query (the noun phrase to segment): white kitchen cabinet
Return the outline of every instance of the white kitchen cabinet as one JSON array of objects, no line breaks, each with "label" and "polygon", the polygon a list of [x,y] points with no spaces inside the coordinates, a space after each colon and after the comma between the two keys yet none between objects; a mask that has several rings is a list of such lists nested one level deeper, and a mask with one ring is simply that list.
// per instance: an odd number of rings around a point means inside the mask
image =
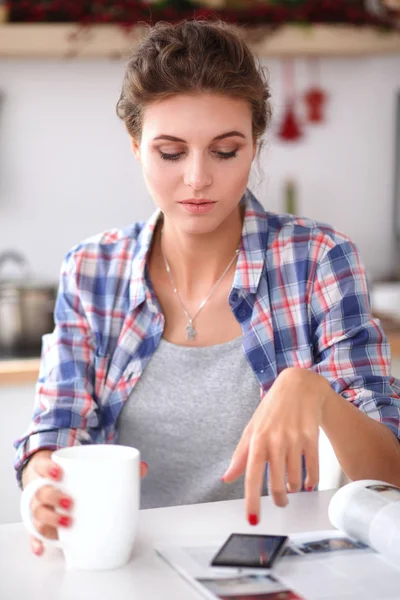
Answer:
[{"label": "white kitchen cabinet", "polygon": [[17,484],[13,464],[15,453],[13,441],[24,433],[31,419],[34,399],[35,384],[30,383],[25,385],[0,386],[0,413],[3,417],[0,421],[0,479],[1,483],[0,506],[0,523],[7,523],[20,521],[19,501],[21,492]]}]

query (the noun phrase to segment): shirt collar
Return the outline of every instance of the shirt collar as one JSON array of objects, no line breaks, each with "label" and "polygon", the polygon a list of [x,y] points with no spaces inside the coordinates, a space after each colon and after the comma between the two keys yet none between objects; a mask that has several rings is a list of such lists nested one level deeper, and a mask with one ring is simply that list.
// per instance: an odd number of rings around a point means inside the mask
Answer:
[{"label": "shirt collar", "polygon": [[[246,189],[240,203],[244,208],[244,217],[242,231],[242,236],[239,255],[234,278],[233,288],[254,294],[258,287],[264,264],[267,242],[267,227],[268,223],[267,214],[250,190]],[[133,257],[130,287],[130,299],[131,309],[135,308],[147,298],[150,298],[146,278],[146,266],[156,226],[161,216],[161,210],[157,209],[143,226],[137,240]]]},{"label": "shirt collar", "polygon": [[235,273],[233,287],[238,290],[242,290],[251,293],[256,293],[263,270],[267,245],[267,240],[268,218],[267,213],[249,189],[246,189],[240,204],[244,205],[244,216],[240,252]]},{"label": "shirt collar", "polygon": [[152,215],[144,224],[137,239],[133,256],[130,286],[130,305],[132,310],[138,306],[145,300],[146,296],[149,298],[150,296],[146,279],[146,266],[156,226],[162,214],[160,209],[157,209]]}]

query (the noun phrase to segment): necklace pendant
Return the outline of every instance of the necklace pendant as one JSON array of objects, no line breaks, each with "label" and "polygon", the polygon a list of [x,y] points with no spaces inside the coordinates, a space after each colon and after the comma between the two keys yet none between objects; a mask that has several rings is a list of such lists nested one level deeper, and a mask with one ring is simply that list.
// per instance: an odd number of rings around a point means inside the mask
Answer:
[{"label": "necklace pendant", "polygon": [[186,334],[187,340],[194,340],[196,336],[197,333],[193,326],[194,325],[190,322],[186,327]]}]

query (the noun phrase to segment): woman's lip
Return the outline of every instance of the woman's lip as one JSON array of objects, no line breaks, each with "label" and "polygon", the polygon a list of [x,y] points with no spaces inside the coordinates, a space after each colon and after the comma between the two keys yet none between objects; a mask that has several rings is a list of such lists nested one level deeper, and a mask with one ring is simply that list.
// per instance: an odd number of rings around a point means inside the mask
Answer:
[{"label": "woman's lip", "polygon": [[212,210],[213,206],[217,203],[214,201],[204,201],[200,202],[188,201],[183,201],[179,203],[187,212],[194,214],[204,214]]},{"label": "woman's lip", "polygon": [[216,201],[206,200],[186,200],[179,202],[182,204],[214,204],[215,202]]}]

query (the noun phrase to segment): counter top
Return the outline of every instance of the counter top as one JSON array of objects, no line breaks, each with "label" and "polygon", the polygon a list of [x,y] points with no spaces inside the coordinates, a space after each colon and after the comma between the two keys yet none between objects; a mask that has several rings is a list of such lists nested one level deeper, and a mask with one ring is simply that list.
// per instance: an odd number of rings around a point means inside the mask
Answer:
[{"label": "counter top", "polygon": [[395,331],[397,332],[388,332],[387,334],[388,338],[391,348],[392,357],[395,358],[400,358],[400,331]]},{"label": "counter top", "polygon": [[29,383],[35,383],[38,377],[40,362],[40,358],[26,358],[22,359],[8,359],[0,360],[0,386],[13,385],[21,385]]},{"label": "counter top", "polygon": [[[38,376],[40,363],[40,358],[26,358],[22,359],[8,359],[0,360],[0,386],[13,385],[22,385],[36,382]],[[400,328],[392,331],[388,330],[386,331],[391,348],[392,356],[394,358],[400,358]]]}]

